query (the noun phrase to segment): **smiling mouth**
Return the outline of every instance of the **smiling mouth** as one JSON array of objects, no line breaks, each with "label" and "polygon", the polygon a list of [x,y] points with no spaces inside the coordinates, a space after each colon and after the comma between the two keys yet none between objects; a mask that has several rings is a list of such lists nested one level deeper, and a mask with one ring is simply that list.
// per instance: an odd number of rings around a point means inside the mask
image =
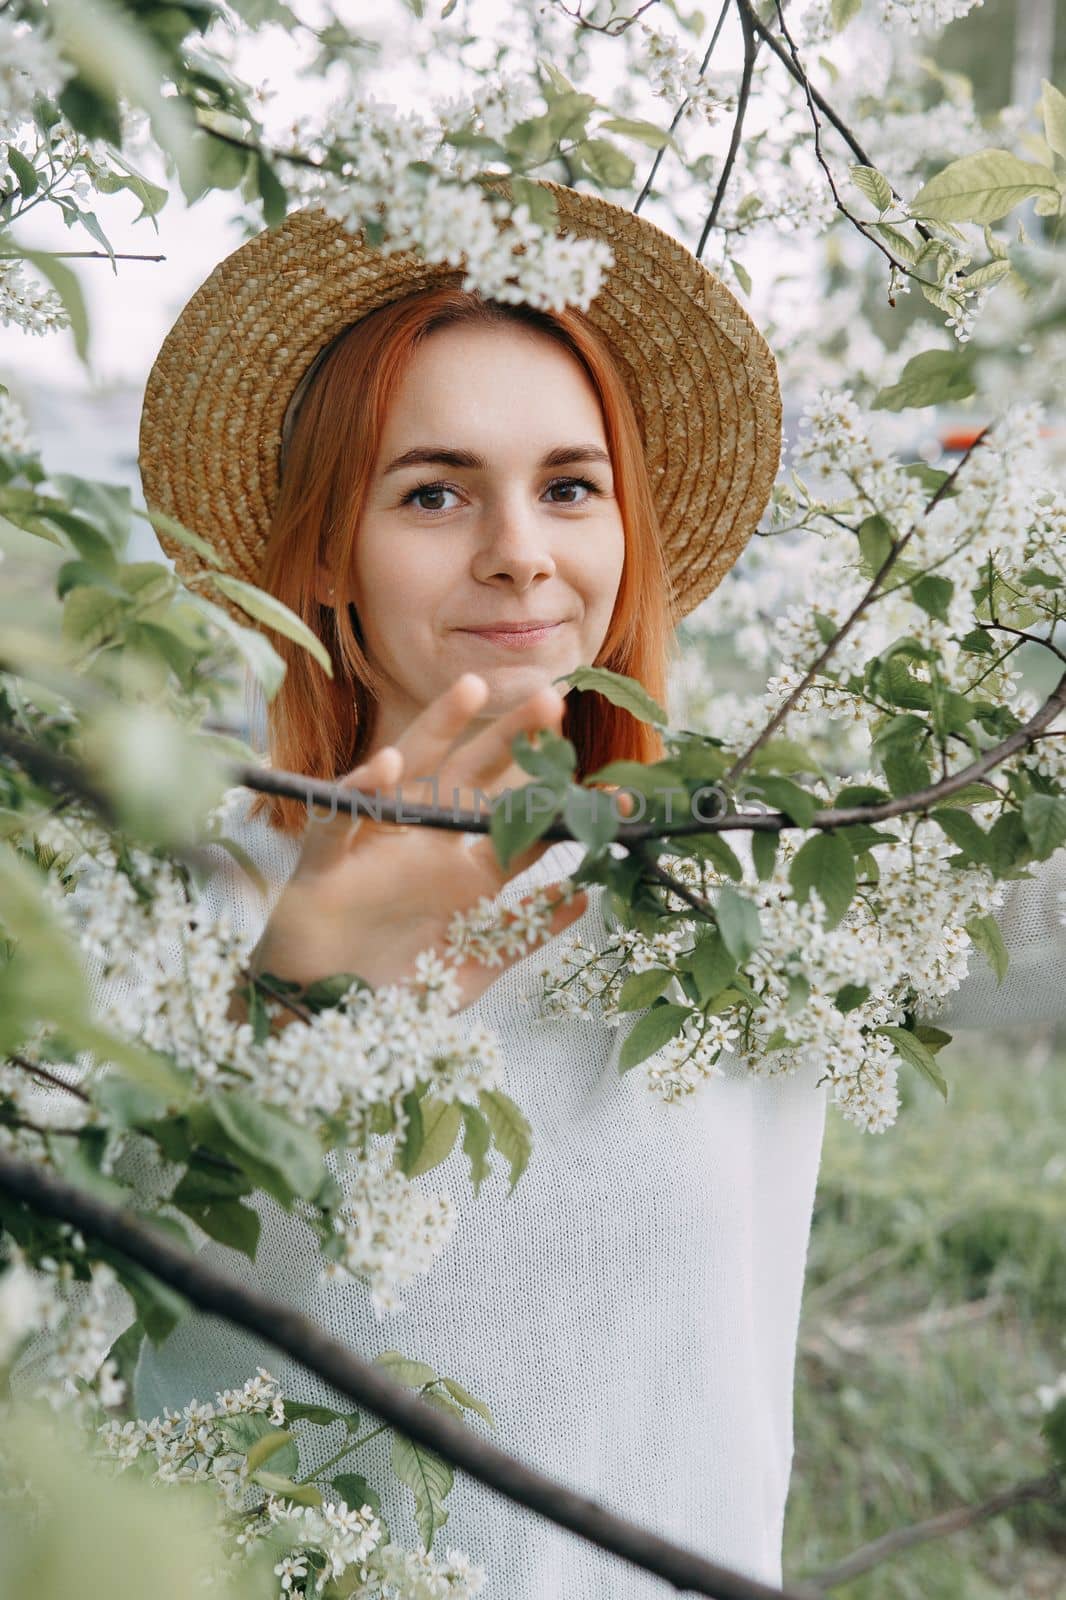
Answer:
[{"label": "smiling mouth", "polygon": [[551,624],[493,629],[468,629],[460,630],[470,636],[492,644],[501,645],[517,648],[529,648],[555,634],[563,624],[556,622]]}]

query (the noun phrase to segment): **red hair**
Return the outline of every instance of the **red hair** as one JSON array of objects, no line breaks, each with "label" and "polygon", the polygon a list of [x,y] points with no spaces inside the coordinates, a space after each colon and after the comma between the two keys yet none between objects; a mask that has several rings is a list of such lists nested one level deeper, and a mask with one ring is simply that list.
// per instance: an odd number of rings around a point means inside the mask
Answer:
[{"label": "red hair", "polygon": [[[288,666],[284,681],[267,710],[268,751],[272,766],[325,780],[340,778],[363,759],[372,736],[378,677],[366,656],[351,609],[325,606],[316,597],[316,568],[350,571],[363,506],[381,440],[388,403],[419,344],[437,329],[458,324],[523,326],[555,339],[580,363],[599,397],[625,539],[624,564],[610,624],[595,664],[635,678],[663,705],[675,639],[670,610],[670,581],[637,418],[608,346],[590,321],[575,308],[552,311],[482,298],[478,293],[444,285],[388,303],[345,330],[322,354],[295,413],[259,584],[282,601],[321,639],[333,662],[332,680],[305,650],[273,632],[272,642]],[[595,692],[568,690],[561,729],[577,750],[579,781],[614,759],[655,762],[665,754],[660,733]],[[306,824],[306,803],[259,794],[251,806],[251,816],[266,810],[273,827],[297,835]]]}]

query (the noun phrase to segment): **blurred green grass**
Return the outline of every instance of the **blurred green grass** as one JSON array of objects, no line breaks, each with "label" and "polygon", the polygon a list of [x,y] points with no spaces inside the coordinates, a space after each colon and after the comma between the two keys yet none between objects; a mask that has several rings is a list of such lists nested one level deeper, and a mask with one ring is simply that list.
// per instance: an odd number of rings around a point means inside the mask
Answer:
[{"label": "blurred green grass", "polygon": [[[938,1057],[950,1087],[947,1104],[919,1075],[901,1070],[901,1109],[897,1125],[879,1136],[861,1133],[830,1106],[813,1224],[796,1372],[795,1455],[785,1531],[785,1579],[816,1578],[818,1573],[881,1535],[1044,1475],[1050,1466],[1035,1391],[1066,1369],[1066,1029],[1050,1027],[979,1034],[960,1031]],[[971,1528],[910,1548],[828,1591],[838,1600],[1051,1600],[1066,1596],[1066,1506],[1028,1502]]]}]

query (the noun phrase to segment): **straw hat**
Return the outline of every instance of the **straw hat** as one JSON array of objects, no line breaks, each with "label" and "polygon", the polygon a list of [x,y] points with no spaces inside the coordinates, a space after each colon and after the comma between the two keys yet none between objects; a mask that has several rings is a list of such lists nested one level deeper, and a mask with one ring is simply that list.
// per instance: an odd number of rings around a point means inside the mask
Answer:
[{"label": "straw hat", "polygon": [[[175,517],[218,549],[238,577],[256,584],[277,497],[283,429],[291,425],[297,388],[327,344],[371,311],[414,292],[462,280],[462,270],[402,252],[385,256],[316,207],[294,212],[231,252],[196,291],[167,335],[148,378],[141,421],[139,461],[147,505]],[[675,624],[713,590],[740,554],[765,509],[780,461],[781,401],[774,356],[741,303],[687,248],[643,217],[604,199],[544,180],[557,205],[559,231],[607,240],[615,259],[586,315],[608,342],[637,414],[673,588],[672,608]],[[203,567],[195,553],[162,530],[159,541],[184,579]],[[507,194],[506,178],[491,185]]]}]

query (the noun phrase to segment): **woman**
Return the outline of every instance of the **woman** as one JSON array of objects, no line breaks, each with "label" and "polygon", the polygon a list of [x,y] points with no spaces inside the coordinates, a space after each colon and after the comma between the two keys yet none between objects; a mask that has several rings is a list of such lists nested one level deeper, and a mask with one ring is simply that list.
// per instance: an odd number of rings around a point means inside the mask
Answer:
[{"label": "woman", "polygon": [[[627,672],[663,699],[673,625],[716,585],[758,523],[779,461],[780,405],[772,358],[744,311],[713,275],[648,222],[596,198],[550,184],[564,226],[611,242],[616,263],[589,312],[544,313],[463,293],[453,269],[382,257],[308,211],[237,250],[194,296],[163,348],[146,390],[141,457],[148,502],[182,518],[307,621],[331,653],[333,677],[283,642],[289,672],[269,715],[273,765],[449,807],[529,782],[510,754],[514,735],[551,727],[574,740],[582,778],[615,757],[655,761],[663,752],[651,729],[596,696],[551,687],[581,663]],[[379,1322],[361,1285],[321,1279],[311,1234],[268,1202],[256,1265],[213,1243],[208,1258],[304,1309],[365,1357],[396,1348],[459,1380],[493,1407],[496,1443],[650,1529],[767,1583],[780,1583],[782,1527],[792,1454],[792,1382],[802,1280],[826,1108],[817,1070],[757,1079],[724,1053],[716,1079],[680,1107],[665,1105],[617,1067],[624,1026],[537,1014],[540,975],[560,972],[572,939],[600,949],[608,939],[598,885],[557,904],[549,941],[495,970],[469,961],[459,972],[462,1013],[500,1036],[509,1090],[533,1124],[534,1159],[511,1197],[498,1179],[473,1200],[459,1150],[427,1182],[462,1197],[457,1233],[433,1269],[404,1293],[404,1311]],[[255,965],[298,981],[356,971],[375,985],[409,976],[419,951],[442,948],[450,917],[487,894],[510,907],[545,883],[563,887],[585,852],[573,841],[534,846],[502,872],[488,837],[308,816],[299,804],[246,796],[230,832],[265,873],[271,893],[261,902],[223,853],[203,901],[259,935]],[[503,1600],[638,1600],[674,1590],[458,1475],[444,1538],[488,1570],[487,1594]],[[326,1399],[320,1386],[266,1347],[211,1318],[193,1317],[139,1361],[136,1401],[142,1417],[239,1383],[264,1363],[295,1399]],[[384,1491],[389,1480],[386,1440],[375,1439],[349,1465]],[[404,1494],[384,1492],[393,1538],[418,1542]],[[187,547],[172,545],[181,572],[196,569]],[[522,643],[500,630],[543,625]]]}]

